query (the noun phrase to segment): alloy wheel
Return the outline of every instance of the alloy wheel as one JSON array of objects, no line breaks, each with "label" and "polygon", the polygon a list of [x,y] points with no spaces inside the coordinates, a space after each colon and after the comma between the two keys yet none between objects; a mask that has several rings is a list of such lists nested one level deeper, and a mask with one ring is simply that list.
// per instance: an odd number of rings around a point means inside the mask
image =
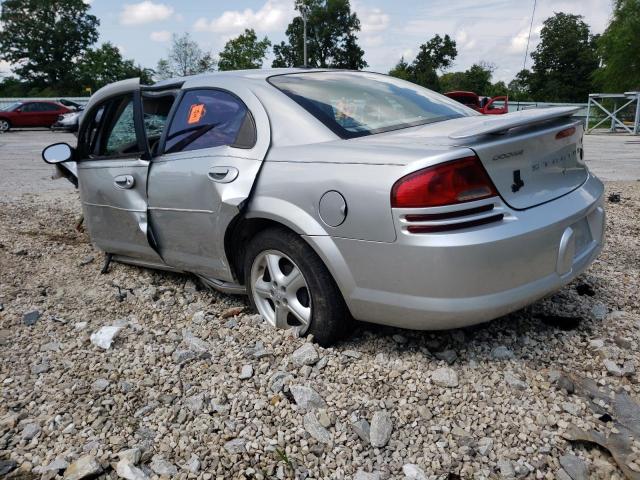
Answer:
[{"label": "alloy wheel", "polygon": [[304,335],[309,328],[312,316],[311,297],[308,285],[300,269],[290,257],[277,250],[267,250],[258,254],[253,262],[250,277],[253,299],[258,310],[266,321],[277,328],[284,328],[295,329],[300,337]]},{"label": "alloy wheel", "polygon": [[0,132],[5,132],[9,130],[10,126],[8,121],[6,120],[0,120]]}]

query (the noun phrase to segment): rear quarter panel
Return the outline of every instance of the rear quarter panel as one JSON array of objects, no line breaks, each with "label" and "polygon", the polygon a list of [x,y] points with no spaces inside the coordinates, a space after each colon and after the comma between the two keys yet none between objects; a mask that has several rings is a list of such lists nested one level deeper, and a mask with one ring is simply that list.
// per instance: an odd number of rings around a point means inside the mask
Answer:
[{"label": "rear quarter panel", "polygon": [[[366,143],[354,139],[284,147],[273,146],[263,164],[250,201],[247,216],[270,218],[285,224],[302,235],[321,235],[378,242],[395,242],[396,234],[390,200],[392,186],[401,177],[416,170],[442,162],[468,155],[469,149],[444,146],[426,146],[411,142],[388,144],[377,142],[377,136],[371,136]],[[322,196],[329,191],[339,192],[344,198],[347,206],[347,215],[343,223],[334,227],[326,224],[320,216],[319,207]]]},{"label": "rear quarter panel", "polygon": [[[248,217],[264,217],[280,222],[302,235],[324,235],[381,242],[393,242],[396,238],[396,234],[390,206],[390,192],[393,184],[402,170],[402,166],[340,163],[311,163],[295,161],[265,161],[248,208]],[[341,225],[334,227],[325,224],[319,214],[320,199],[327,191],[338,191],[344,198],[347,205],[347,217]]]}]

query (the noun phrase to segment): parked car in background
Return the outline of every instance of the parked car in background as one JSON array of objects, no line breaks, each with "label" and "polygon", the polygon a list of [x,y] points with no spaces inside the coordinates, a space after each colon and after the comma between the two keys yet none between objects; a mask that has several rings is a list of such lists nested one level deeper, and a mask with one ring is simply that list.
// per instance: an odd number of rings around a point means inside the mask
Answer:
[{"label": "parked car in background", "polygon": [[520,111],[490,119],[444,96],[403,80],[374,73],[305,69],[261,70],[221,72],[173,79],[142,87],[137,78],[108,85],[93,95],[81,120],[77,149],[60,142],[43,150],[44,161],[60,166],[75,162],[86,226],[93,243],[115,261],[197,275],[207,284],[224,292],[245,293],[269,325],[309,335],[326,346],[341,336],[349,318],[414,329],[449,329],[487,321],[523,307],[569,283],[592,263],[602,249],[604,234],[603,184],[589,172],[583,160],[581,123],[570,117],[578,109],[570,107]]},{"label": "parked car in background", "polygon": [[51,127],[52,130],[56,131],[77,132],[79,127],[80,120],[84,110],[78,110],[60,115],[59,115],[55,123]]},{"label": "parked car in background", "polygon": [[59,103],[73,111],[79,111],[84,109],[84,105],[74,101],[68,99],[62,98],[58,100],[58,104]]},{"label": "parked car in background", "polygon": [[444,95],[457,101],[483,114],[490,115],[508,114],[508,96],[486,97],[482,97],[473,92],[467,91],[453,91],[444,93]]},{"label": "parked car in background", "polygon": [[61,99],[58,101],[71,110],[71,112],[60,115],[55,123],[51,127],[52,130],[56,131],[77,132],[79,127],[80,120],[84,109],[84,105],[78,103],[67,99]]},{"label": "parked car in background", "polygon": [[5,132],[13,128],[50,127],[56,122],[59,116],[70,112],[70,109],[58,102],[48,101],[25,101],[23,102],[17,102],[0,111],[0,132]]}]

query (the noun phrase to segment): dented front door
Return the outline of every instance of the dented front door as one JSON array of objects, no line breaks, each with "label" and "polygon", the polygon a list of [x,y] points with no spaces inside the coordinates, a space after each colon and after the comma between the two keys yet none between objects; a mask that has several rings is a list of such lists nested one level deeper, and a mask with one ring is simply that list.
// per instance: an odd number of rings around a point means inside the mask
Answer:
[{"label": "dented front door", "polygon": [[141,126],[140,91],[133,82],[130,88],[100,102],[93,102],[87,113],[88,117],[80,135],[79,151],[81,156],[78,166],[79,186],[85,220],[92,242],[106,252],[162,264],[161,259],[149,244],[147,214],[147,178],[149,165]]}]

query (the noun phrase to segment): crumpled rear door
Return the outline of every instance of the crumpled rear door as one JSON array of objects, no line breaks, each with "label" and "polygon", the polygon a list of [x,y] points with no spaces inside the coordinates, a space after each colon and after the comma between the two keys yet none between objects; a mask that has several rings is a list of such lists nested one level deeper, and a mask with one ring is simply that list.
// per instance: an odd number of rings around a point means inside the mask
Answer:
[{"label": "crumpled rear door", "polygon": [[177,115],[192,116],[195,125],[202,111],[197,102],[192,105],[192,109],[185,110],[182,100],[187,98],[187,92],[210,90],[225,92],[240,100],[249,111],[255,125],[255,143],[251,148],[228,145],[184,151],[170,151],[154,157],[150,168],[148,193],[150,221],[160,254],[165,262],[172,267],[227,281],[234,281],[224,251],[224,239],[226,230],[231,221],[239,214],[250,194],[270,144],[270,129],[269,120],[262,104],[248,86],[231,78],[197,77],[187,81],[182,87],[183,95],[176,102],[173,114],[168,123],[168,132]]}]

